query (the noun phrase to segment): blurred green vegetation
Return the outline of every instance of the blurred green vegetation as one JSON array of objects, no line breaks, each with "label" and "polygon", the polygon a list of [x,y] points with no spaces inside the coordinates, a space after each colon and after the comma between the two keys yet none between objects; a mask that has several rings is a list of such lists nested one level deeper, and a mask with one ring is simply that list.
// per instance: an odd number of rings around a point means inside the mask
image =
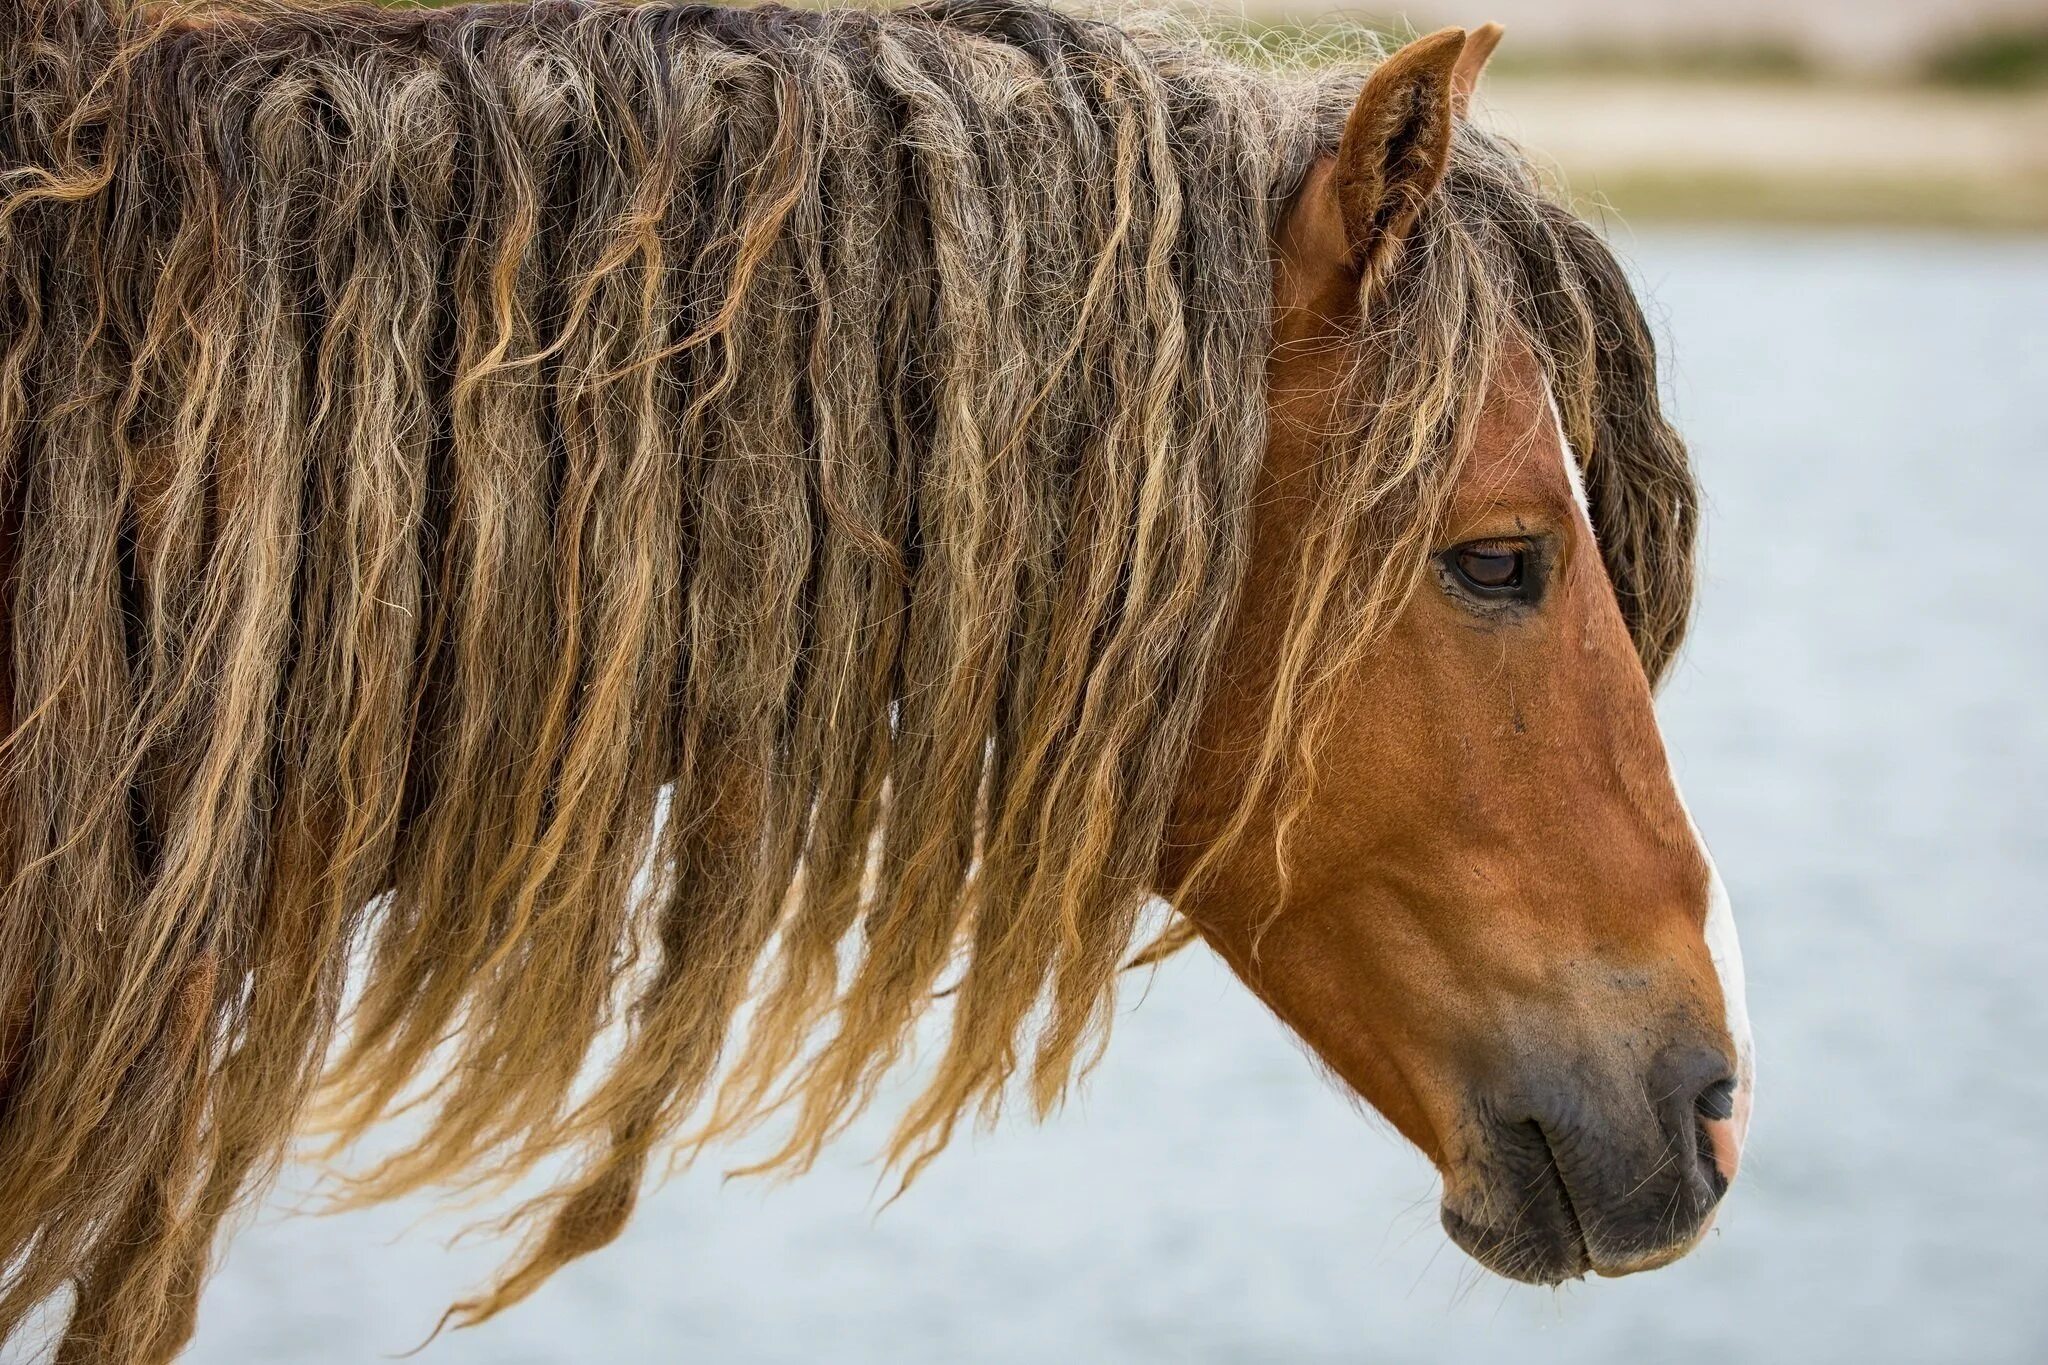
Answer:
[{"label": "blurred green vegetation", "polygon": [[1928,79],[1938,84],[1991,89],[2022,89],[2048,86],[2048,20],[2027,25],[1986,29],[1938,47],[1927,59],[1922,70]]},{"label": "blurred green vegetation", "polygon": [[[1534,78],[1572,76],[1721,81],[1810,82],[1841,78],[1813,54],[1781,36],[1729,34],[1709,42],[1639,43],[1592,41],[1561,48],[1507,42],[1489,65],[1492,72]],[[1202,25],[1211,38],[1242,59],[1274,65],[1367,57],[1420,35],[1413,25],[1377,17],[1348,17],[1343,20],[1242,20]],[[2013,91],[2048,86],[2048,22],[1983,30],[1957,37],[1933,49],[1915,67],[1895,77],[1900,83]]]},{"label": "blurred green vegetation", "polygon": [[[1617,43],[1581,43],[1568,48],[1544,48],[1508,42],[1488,66],[1493,72],[1536,77],[1559,75],[1615,76],[1723,80],[1805,80],[1820,74],[1811,59],[1797,47],[1769,36],[1738,36],[1705,43],[1646,46]],[[1339,19],[1218,21],[1201,25],[1210,38],[1241,59],[1265,64],[1288,65],[1369,57],[1420,35],[1409,23],[1377,17],[1347,15]]]},{"label": "blurred green vegetation", "polygon": [[1564,50],[1539,49],[1517,53],[1505,46],[1489,67],[1502,73],[1535,75],[1572,74],[1642,78],[1726,80],[1810,80],[1821,72],[1810,56],[1792,44],[1773,37],[1719,38],[1715,42],[1642,46],[1595,42]]}]

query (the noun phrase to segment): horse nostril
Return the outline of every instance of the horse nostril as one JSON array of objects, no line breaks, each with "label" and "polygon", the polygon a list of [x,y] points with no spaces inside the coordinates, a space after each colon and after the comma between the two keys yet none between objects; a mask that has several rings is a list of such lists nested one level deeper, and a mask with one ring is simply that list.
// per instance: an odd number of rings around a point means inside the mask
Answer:
[{"label": "horse nostril", "polygon": [[1710,1191],[1717,1198],[1726,1192],[1733,1174],[1733,1157],[1722,1152],[1716,1142],[1715,1130],[1717,1126],[1725,1134],[1734,1111],[1736,1083],[1733,1078],[1724,1077],[1705,1086],[1693,1098],[1692,1137],[1696,1161]]},{"label": "horse nostril", "polygon": [[1733,1078],[1723,1078],[1702,1089],[1694,1099],[1694,1143],[1709,1187],[1717,1198],[1726,1191],[1735,1174],[1740,1158],[1740,1139],[1733,1126],[1738,1084]]},{"label": "horse nostril", "polygon": [[1725,1078],[1704,1088],[1695,1099],[1695,1110],[1703,1118],[1709,1120],[1726,1120],[1733,1116],[1736,1085],[1734,1078]]},{"label": "horse nostril", "polygon": [[1718,1200],[1734,1175],[1734,1155],[1729,1136],[1737,1089],[1727,1059],[1719,1049],[1696,1045],[1679,1045],[1667,1049],[1654,1060],[1647,1079],[1652,1088],[1658,1118],[1676,1155],[1691,1157],[1701,1195]]}]

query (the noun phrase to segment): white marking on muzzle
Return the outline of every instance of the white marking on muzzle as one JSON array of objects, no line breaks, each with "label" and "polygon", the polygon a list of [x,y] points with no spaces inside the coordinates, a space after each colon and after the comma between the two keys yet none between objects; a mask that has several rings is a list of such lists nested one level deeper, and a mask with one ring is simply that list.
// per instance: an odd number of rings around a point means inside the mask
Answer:
[{"label": "white marking on muzzle", "polygon": [[1709,867],[1708,909],[1704,929],[1705,942],[1722,990],[1726,1025],[1736,1052],[1737,1092],[1734,1103],[1733,1134],[1737,1154],[1746,1139],[1752,1103],[1755,1073],[1754,1046],[1746,1003],[1746,986],[1743,959],[1729,895],[1710,854],[1701,840],[1699,845]]}]

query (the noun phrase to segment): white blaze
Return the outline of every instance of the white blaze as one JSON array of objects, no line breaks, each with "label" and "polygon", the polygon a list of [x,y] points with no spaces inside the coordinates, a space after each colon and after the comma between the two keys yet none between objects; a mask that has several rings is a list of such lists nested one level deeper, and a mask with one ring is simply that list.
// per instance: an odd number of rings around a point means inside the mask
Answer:
[{"label": "white blaze", "polygon": [[1581,468],[1570,443],[1554,393],[1546,387],[1550,409],[1556,428],[1566,474],[1575,503],[1586,519],[1588,526],[1592,526],[1590,503]]},{"label": "white blaze", "polygon": [[[1704,927],[1705,942],[1721,988],[1726,1026],[1736,1053],[1737,1091],[1734,1102],[1733,1125],[1737,1147],[1746,1139],[1752,1104],[1755,1070],[1753,1040],[1747,1011],[1744,966],[1730,898],[1712,857],[1678,790],[1674,774],[1671,783],[1701,856],[1708,869],[1707,909]],[[1548,397],[1566,472],[1574,499],[1590,530],[1592,523],[1590,504],[1580,468],[1570,442],[1553,392]]]}]

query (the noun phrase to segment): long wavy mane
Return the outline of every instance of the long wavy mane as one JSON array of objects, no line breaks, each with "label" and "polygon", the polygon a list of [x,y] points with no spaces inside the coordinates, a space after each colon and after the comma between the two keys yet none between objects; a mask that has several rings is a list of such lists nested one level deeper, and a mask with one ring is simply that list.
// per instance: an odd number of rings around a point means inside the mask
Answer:
[{"label": "long wavy mane", "polygon": [[[492,1313],[622,1228],[652,1157],[690,1125],[701,1140],[783,1114],[788,1140],[768,1165],[800,1168],[865,1105],[936,999],[951,1026],[892,1152],[913,1171],[968,1113],[992,1116],[1017,1075],[1043,1111],[1098,1046],[1155,877],[1169,806],[1242,577],[1263,440],[1273,224],[1316,155],[1332,148],[1362,71],[1285,76],[1235,63],[1190,37],[1148,36],[1014,0],[962,0],[888,14],[557,3],[425,13],[278,3],[144,7],[121,0],[5,0],[0,9],[0,483],[8,529],[0,958],[0,1342],[50,1298],[73,1294],[64,1360],[159,1360],[185,1341],[218,1228],[311,1128],[344,1146],[407,1105],[427,1115],[402,1151],[354,1177],[353,1198],[514,1176],[569,1155],[573,1173],[527,1208],[528,1251],[470,1317]],[[1603,552],[1652,677],[1671,659],[1690,607],[1694,496],[1682,449],[1657,412],[1654,357],[1626,283],[1599,238],[1546,196],[1512,148],[1466,127],[1447,183],[1358,337],[1356,423],[1307,544],[1251,807],[1300,786],[1314,750],[1316,689],[1414,580],[1493,341],[1512,328],[1538,342],[1587,468]]]}]

